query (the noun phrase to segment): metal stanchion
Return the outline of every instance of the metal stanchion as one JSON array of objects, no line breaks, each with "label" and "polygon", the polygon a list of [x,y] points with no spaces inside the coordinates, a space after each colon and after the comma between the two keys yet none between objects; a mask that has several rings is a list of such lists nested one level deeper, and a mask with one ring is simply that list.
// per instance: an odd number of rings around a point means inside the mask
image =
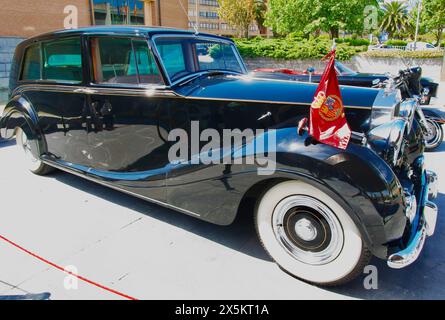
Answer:
[{"label": "metal stanchion", "polygon": [[445,81],[445,54],[444,54],[442,66],[441,73],[441,81]]}]

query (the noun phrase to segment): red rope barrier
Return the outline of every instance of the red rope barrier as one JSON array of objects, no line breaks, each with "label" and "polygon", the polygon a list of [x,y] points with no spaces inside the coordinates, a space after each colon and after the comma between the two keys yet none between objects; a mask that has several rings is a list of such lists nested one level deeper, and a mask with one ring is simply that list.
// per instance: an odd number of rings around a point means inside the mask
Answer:
[{"label": "red rope barrier", "polygon": [[45,259],[30,251],[17,244],[1,235],[0,234],[0,239],[1,239],[8,243],[24,252],[45,263],[55,268],[73,276],[85,282],[107,291],[125,298],[131,300],[139,300],[135,298],[105,286],[90,280],[86,278],[69,271],[62,267],[50,261]]}]

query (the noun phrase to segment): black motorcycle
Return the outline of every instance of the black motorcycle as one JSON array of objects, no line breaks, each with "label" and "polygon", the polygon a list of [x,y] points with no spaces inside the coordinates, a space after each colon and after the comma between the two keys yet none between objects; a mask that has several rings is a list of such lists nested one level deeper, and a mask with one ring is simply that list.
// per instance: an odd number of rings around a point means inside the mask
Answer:
[{"label": "black motorcycle", "polygon": [[[423,106],[417,108],[417,116],[424,129],[425,141],[425,147],[427,151],[431,151],[437,149],[442,143],[444,136],[443,124],[445,123],[445,113],[436,108]],[[375,87],[385,87],[392,86],[401,91],[402,99],[415,98],[419,99],[419,102],[424,98],[425,92],[421,85],[420,81],[422,73],[422,69],[419,67],[415,67],[402,70],[400,70],[398,75],[382,82],[375,84]]]}]

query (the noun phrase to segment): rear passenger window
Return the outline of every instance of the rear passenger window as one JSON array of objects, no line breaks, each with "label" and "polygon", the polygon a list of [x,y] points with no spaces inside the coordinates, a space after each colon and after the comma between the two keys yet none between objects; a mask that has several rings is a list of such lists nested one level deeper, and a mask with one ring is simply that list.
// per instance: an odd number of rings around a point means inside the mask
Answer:
[{"label": "rear passenger window", "polygon": [[82,81],[82,59],[80,38],[73,39],[67,39],[48,42],[43,43],[44,63],[42,77],[45,80],[62,81],[78,83]]},{"label": "rear passenger window", "polygon": [[162,84],[162,80],[146,41],[142,40],[134,40],[127,38],[120,38],[100,37],[91,40],[94,77],[96,83],[117,84]]},{"label": "rear passenger window", "polygon": [[40,45],[39,44],[28,47],[26,50],[24,58],[24,62],[22,71],[21,80],[39,80],[41,77],[40,72],[41,66],[40,49]]}]

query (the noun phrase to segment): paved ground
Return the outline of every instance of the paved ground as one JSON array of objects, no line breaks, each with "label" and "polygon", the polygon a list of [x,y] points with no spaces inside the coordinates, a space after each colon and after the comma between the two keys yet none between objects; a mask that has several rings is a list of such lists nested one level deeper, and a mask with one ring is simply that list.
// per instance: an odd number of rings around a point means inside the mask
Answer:
[{"label": "paved ground", "polygon": [[[388,269],[384,262],[375,259],[371,263],[378,267],[379,288],[375,290],[364,290],[362,277],[344,287],[326,290],[315,287],[290,277],[275,266],[258,243],[251,221],[247,215],[228,227],[215,226],[134,198],[67,174],[60,172],[48,177],[38,177],[21,169],[21,158],[13,142],[0,142],[0,234],[36,253],[62,266],[74,266],[78,273],[90,279],[137,298],[146,299],[343,299],[357,298],[374,299],[445,299],[445,217],[440,215],[435,236],[428,239],[422,256],[414,265],[402,270]],[[77,289],[66,290],[67,275],[22,252],[0,239],[0,298],[27,298],[74,299],[118,299],[120,297],[80,281]],[[445,213],[445,168],[443,164],[445,144],[436,152],[427,154],[427,163],[441,178],[437,203],[441,211]]]}]

